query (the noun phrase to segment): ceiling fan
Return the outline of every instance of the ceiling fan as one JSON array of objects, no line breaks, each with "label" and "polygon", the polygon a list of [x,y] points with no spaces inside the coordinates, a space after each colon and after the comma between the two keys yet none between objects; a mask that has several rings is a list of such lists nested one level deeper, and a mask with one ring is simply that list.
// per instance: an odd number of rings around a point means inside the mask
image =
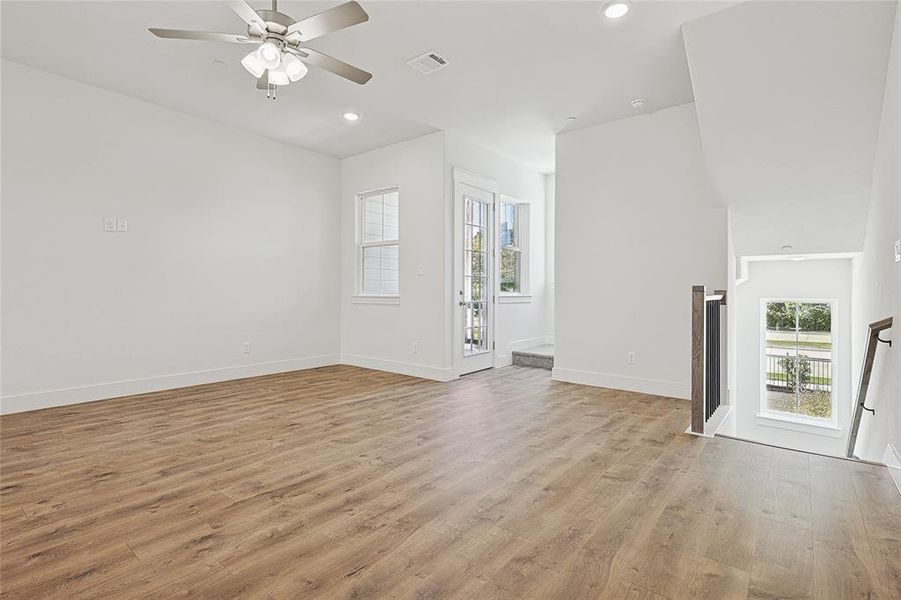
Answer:
[{"label": "ceiling fan", "polygon": [[356,67],[307,47],[305,43],[329,33],[367,21],[369,16],[356,1],[350,1],[299,21],[277,11],[277,0],[272,0],[272,10],[255,10],[244,0],[229,0],[228,5],[247,25],[247,35],[237,34],[150,28],[150,32],[161,38],[195,40],[257,45],[240,63],[256,78],[258,88],[268,90],[274,99],[274,87],[287,85],[304,77],[308,71],[307,64],[321,68],[361,85],[369,81],[373,75]]}]

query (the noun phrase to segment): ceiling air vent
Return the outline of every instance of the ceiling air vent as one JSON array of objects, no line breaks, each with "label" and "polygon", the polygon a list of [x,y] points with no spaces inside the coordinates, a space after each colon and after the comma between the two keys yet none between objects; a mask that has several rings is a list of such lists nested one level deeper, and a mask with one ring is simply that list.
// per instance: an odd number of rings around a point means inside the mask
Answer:
[{"label": "ceiling air vent", "polygon": [[407,64],[421,73],[425,74],[429,74],[446,66],[448,63],[446,59],[434,52],[428,52],[407,61]]}]

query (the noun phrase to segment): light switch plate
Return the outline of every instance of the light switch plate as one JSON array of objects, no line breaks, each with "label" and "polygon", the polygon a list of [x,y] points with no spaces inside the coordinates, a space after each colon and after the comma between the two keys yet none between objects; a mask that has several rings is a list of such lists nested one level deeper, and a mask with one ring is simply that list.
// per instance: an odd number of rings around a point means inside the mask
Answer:
[{"label": "light switch plate", "polygon": [[128,224],[127,219],[121,218],[116,219],[116,230],[119,232],[127,232],[128,228]]},{"label": "light switch plate", "polygon": [[111,218],[107,217],[109,218],[104,218],[103,225],[103,230],[107,232],[115,232],[117,226],[115,218]]},{"label": "light switch plate", "polygon": [[896,263],[901,262],[901,240],[895,240],[894,245],[894,259]]}]

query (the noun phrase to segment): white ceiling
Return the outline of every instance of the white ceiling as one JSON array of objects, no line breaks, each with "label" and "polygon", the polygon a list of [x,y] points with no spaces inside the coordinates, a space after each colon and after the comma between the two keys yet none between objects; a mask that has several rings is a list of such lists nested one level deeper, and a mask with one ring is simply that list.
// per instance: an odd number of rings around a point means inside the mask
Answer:
[{"label": "white ceiling", "polygon": [[[148,27],[243,32],[243,24],[223,2],[2,2],[2,57],[340,158],[443,128],[546,173],[554,170],[554,134],[564,129],[587,126],[632,115],[631,99],[646,97],[651,111],[692,101],[692,93],[680,24],[734,4],[722,1],[634,1],[632,12],[620,22],[609,22],[598,15],[604,2],[392,2],[361,0],[371,21],[311,42],[310,46],[373,72],[373,81],[361,87],[312,68],[306,79],[280,90],[277,102],[268,102],[239,63],[248,46],[158,39],[146,31]],[[447,57],[451,65],[427,77],[416,72],[404,62],[431,49]],[[279,10],[299,19],[339,3],[279,1]],[[362,120],[348,125],[340,116],[349,109],[361,113]],[[267,8],[266,2],[250,1],[256,8]],[[227,68],[215,67],[213,60],[225,61]]]},{"label": "white ceiling", "polygon": [[704,152],[711,178],[723,202],[730,206],[735,251],[738,255],[776,254],[784,244],[801,253],[861,251],[864,238],[896,2],[844,1],[748,2],[685,25],[685,38]]}]

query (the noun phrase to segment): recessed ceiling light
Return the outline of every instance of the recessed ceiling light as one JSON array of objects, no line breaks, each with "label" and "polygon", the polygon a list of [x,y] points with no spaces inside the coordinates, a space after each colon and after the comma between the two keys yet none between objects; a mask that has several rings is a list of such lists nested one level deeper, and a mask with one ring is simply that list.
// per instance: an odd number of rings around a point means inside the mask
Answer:
[{"label": "recessed ceiling light", "polygon": [[223,61],[218,59],[213,61],[213,65],[216,67],[223,69],[227,68],[227,64]]},{"label": "recessed ceiling light", "polygon": [[647,100],[644,98],[637,98],[633,100],[632,99],[631,104],[634,109],[639,110],[643,109],[647,103]]},{"label": "recessed ceiling light", "polygon": [[603,13],[606,18],[615,20],[623,17],[630,11],[630,3],[625,0],[614,0],[606,4],[603,10]]},{"label": "recessed ceiling light", "polygon": [[360,117],[358,113],[352,112],[347,112],[343,114],[343,118],[348,121],[355,121],[359,120]]},{"label": "recessed ceiling light", "polygon": [[789,253],[793,250],[793,246],[789,245],[785,245],[781,247],[781,251],[784,253]]},{"label": "recessed ceiling light", "polygon": [[576,117],[574,116],[569,116],[568,118],[567,116],[567,121],[575,121],[576,119]]}]

